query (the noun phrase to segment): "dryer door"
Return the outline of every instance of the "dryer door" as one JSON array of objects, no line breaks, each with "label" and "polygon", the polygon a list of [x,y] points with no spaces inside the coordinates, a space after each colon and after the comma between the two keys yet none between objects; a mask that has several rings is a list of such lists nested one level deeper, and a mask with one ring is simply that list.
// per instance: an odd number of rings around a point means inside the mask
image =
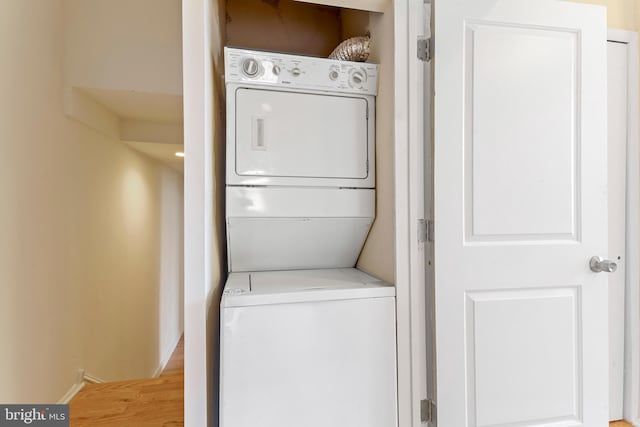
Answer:
[{"label": "dryer door", "polygon": [[[295,185],[319,185],[362,186],[362,181],[367,180],[372,172],[369,164],[373,155],[373,132],[369,125],[369,112],[373,98],[310,93],[303,93],[239,87],[235,92],[235,145],[227,147],[236,151],[227,153],[236,159],[230,166],[238,184]],[[325,182],[339,180],[343,182]]]}]

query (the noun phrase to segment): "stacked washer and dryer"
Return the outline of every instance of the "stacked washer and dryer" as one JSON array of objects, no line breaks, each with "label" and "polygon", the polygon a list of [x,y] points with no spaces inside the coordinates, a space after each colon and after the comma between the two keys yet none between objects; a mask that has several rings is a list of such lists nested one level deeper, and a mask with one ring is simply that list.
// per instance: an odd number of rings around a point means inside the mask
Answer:
[{"label": "stacked washer and dryer", "polygon": [[392,427],[397,425],[396,382],[395,287],[354,268],[375,215],[375,98],[377,87],[377,65],[225,48],[225,72],[227,103],[226,221],[229,276],[221,299],[220,427]]}]

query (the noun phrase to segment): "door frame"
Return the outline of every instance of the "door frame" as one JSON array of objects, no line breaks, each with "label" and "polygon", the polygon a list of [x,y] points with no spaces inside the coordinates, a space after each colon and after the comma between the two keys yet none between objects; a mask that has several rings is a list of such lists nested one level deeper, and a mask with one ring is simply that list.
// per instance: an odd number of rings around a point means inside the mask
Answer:
[{"label": "door frame", "polygon": [[625,303],[624,395],[623,412],[625,420],[632,422],[634,426],[640,427],[640,290],[637,286],[640,282],[640,231],[638,216],[640,212],[640,161],[638,124],[639,103],[638,33],[629,31],[614,29],[608,29],[608,41],[624,43],[628,45],[628,63],[627,138],[626,166],[627,170],[626,211],[626,252]]},{"label": "door frame", "polygon": [[427,357],[426,264],[425,252],[430,248],[420,237],[420,220],[426,219],[429,212],[425,212],[425,169],[431,166],[425,163],[426,138],[430,133],[421,124],[430,125],[430,110],[424,103],[425,83],[429,77],[430,65],[418,59],[416,47],[418,36],[430,36],[429,14],[432,0],[396,0],[394,4],[394,88],[395,118],[394,143],[395,195],[395,275],[397,322],[398,408],[398,425],[404,427],[424,427],[420,420],[421,400],[435,397],[428,395],[427,385],[431,380],[425,361]]}]

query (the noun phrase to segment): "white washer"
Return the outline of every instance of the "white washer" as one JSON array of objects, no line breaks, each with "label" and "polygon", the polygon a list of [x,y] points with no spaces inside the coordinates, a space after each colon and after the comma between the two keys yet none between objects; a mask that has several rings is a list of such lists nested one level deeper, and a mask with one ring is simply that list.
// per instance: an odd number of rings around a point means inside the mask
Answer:
[{"label": "white washer", "polygon": [[392,427],[397,425],[396,396],[395,288],[354,268],[340,269],[230,273],[221,302],[221,340],[220,427],[328,427]]}]

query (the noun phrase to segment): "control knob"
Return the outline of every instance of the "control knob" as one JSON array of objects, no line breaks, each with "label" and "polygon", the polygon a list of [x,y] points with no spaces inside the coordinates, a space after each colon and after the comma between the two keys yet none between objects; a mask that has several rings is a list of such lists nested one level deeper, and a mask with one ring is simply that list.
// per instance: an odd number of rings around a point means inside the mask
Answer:
[{"label": "control knob", "polygon": [[361,68],[360,69],[356,69],[351,72],[350,75],[349,84],[350,82],[351,87],[362,87],[363,84],[366,83],[367,79],[367,75],[365,70]]},{"label": "control knob", "polygon": [[247,58],[243,60],[242,65],[242,70],[245,75],[249,77],[253,77],[257,76],[260,70],[260,66],[258,62],[255,58]]}]

